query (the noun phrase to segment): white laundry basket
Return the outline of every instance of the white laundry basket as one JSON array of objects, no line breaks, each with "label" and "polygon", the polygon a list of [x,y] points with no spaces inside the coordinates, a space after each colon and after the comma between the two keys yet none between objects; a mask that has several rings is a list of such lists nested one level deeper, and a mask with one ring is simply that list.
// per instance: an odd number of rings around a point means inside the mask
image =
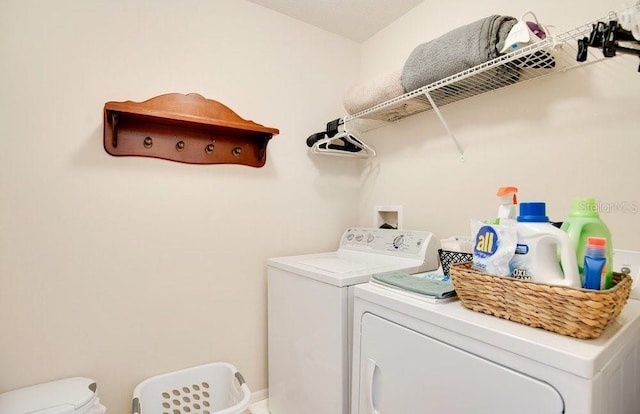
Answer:
[{"label": "white laundry basket", "polygon": [[221,362],[217,362],[159,375],[149,378],[137,385],[133,393],[132,414],[241,414],[248,408],[250,400],[250,391],[242,376],[232,364]]}]

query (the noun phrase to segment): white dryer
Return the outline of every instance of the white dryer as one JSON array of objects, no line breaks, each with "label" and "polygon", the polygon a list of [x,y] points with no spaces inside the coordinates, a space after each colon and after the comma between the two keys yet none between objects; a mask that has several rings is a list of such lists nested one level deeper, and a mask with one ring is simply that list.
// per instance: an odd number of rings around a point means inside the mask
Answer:
[{"label": "white dryer", "polygon": [[346,230],[342,236],[338,250],[331,252],[268,259],[268,348],[269,370],[269,409],[272,414],[347,414],[349,410],[351,331],[354,285],[368,282],[373,273],[401,270],[413,273],[436,269],[438,265],[437,244],[431,232],[382,229],[353,228]]},{"label": "white dryer", "polygon": [[369,284],[363,284],[354,288],[354,327],[352,397],[352,414],[446,413],[451,414],[505,413],[534,414],[629,414],[640,413],[640,300],[629,300],[619,317],[609,325],[599,339],[581,340],[549,332],[468,310],[458,301],[447,303],[430,303]]}]

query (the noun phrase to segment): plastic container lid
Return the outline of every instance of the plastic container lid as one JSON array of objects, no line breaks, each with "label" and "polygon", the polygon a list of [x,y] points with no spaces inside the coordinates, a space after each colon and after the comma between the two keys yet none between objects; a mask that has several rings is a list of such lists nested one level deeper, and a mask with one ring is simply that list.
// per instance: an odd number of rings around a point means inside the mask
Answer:
[{"label": "plastic container lid", "polygon": [[76,413],[96,398],[96,384],[92,379],[81,377],[70,378],[36,385],[0,394],[0,414],[27,414],[32,413],[45,414],[52,413],[59,414]]},{"label": "plastic container lid", "polygon": [[587,244],[590,246],[604,248],[606,247],[606,238],[598,237],[588,237],[587,240]]},{"label": "plastic container lid", "polygon": [[541,222],[548,223],[549,219],[546,215],[546,202],[525,202],[520,204],[520,213],[517,218],[517,222]]}]

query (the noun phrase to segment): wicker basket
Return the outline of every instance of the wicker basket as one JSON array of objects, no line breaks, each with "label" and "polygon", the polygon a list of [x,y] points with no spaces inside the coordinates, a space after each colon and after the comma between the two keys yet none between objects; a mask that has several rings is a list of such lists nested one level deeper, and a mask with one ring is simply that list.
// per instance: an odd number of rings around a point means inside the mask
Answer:
[{"label": "wicker basket", "polygon": [[451,265],[450,270],[453,285],[464,306],[472,310],[492,315],[526,325],[541,328],[553,332],[582,339],[590,339],[599,337],[608,324],[619,315],[629,296],[632,280],[628,275],[614,273],[614,286],[610,289],[598,291],[555,286],[489,275],[472,269],[470,262]]}]

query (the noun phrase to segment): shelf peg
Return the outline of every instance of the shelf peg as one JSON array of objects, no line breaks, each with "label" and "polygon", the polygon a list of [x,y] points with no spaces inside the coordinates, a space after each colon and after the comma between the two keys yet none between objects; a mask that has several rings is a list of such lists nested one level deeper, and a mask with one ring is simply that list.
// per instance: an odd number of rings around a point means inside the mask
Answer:
[{"label": "shelf peg", "polygon": [[112,145],[115,149],[117,146],[117,132],[118,116],[116,112],[112,112],[111,114],[112,124]]}]

